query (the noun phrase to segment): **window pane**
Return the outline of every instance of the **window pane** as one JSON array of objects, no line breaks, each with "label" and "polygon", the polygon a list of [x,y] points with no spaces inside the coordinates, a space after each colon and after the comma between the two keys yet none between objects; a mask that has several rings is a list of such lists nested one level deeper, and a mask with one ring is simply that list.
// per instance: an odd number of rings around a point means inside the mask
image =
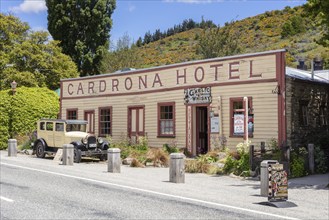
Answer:
[{"label": "window pane", "polygon": [[173,109],[174,111],[174,106],[172,105],[165,105],[158,107],[160,108],[159,125],[160,135],[173,135],[174,133],[174,123],[173,118],[174,120],[174,114]]},{"label": "window pane", "polygon": [[101,109],[100,112],[100,117],[99,115],[100,121],[100,135],[110,135],[111,133],[111,111],[108,107],[108,109]]},{"label": "window pane", "polygon": [[47,122],[46,127],[47,130],[49,131],[53,131],[53,122]]},{"label": "window pane", "polygon": [[77,111],[75,110],[71,110],[73,111],[68,111],[67,114],[67,119],[70,120],[76,120],[77,118]]}]

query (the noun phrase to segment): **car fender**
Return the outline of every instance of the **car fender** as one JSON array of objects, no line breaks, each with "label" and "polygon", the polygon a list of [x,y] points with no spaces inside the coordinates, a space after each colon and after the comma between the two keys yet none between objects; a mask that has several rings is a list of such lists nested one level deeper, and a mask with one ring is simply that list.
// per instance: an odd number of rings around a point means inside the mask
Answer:
[{"label": "car fender", "polygon": [[46,148],[48,146],[46,142],[43,138],[39,138],[41,139],[37,139],[34,143],[33,148],[33,150],[36,150],[36,145],[39,143],[37,142],[41,142],[44,146]]},{"label": "car fender", "polygon": [[101,145],[101,149],[103,150],[107,150],[110,146],[109,142],[104,141]]},{"label": "car fender", "polygon": [[69,143],[71,144],[78,149],[82,150],[82,149],[84,145],[81,143],[83,142],[77,141]]}]

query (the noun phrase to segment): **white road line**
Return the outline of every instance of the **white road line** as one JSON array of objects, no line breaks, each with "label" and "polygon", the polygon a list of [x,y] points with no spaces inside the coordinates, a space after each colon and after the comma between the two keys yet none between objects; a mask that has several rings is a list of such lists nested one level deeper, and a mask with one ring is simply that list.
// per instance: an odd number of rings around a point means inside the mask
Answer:
[{"label": "white road line", "polygon": [[149,190],[134,187],[123,185],[112,183],[96,180],[87,178],[70,175],[66,174],[49,171],[38,169],[20,166],[1,162],[0,164],[18,168],[35,171],[60,176],[76,179],[92,182],[107,185],[113,186],[121,188],[153,194],[177,199],[182,200],[199,203],[216,206],[219,207],[223,207],[237,210],[251,213],[256,214],[264,215],[279,218],[293,220],[300,220],[297,218],[283,216],[275,214],[269,213],[238,207],[233,206],[219,203],[212,202],[180,196]]},{"label": "white road line", "polygon": [[1,196],[0,195],[0,199],[8,202],[14,202],[14,200]]}]

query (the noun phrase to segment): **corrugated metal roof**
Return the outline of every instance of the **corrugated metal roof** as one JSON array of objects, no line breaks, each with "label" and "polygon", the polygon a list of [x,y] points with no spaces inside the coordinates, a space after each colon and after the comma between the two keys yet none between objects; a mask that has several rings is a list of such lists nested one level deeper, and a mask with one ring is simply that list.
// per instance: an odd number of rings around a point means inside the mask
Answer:
[{"label": "corrugated metal roof", "polygon": [[329,70],[314,71],[314,77],[312,80],[312,75],[311,71],[306,71],[293,68],[289,67],[286,67],[286,75],[290,77],[304,80],[308,81],[324,83],[329,84]]}]

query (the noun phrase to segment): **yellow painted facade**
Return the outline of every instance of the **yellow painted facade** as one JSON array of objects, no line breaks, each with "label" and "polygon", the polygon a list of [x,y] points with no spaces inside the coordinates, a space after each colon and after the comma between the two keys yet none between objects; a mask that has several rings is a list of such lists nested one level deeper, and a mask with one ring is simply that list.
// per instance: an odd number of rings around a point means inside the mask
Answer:
[{"label": "yellow painted facade", "polygon": [[[164,144],[176,142],[178,146],[184,148],[189,145],[192,154],[198,154],[197,126],[201,123],[206,123],[207,129],[207,140],[208,150],[219,146],[218,136],[226,137],[228,147],[233,148],[239,143],[244,141],[244,136],[234,137],[231,133],[232,121],[230,99],[247,97],[252,100],[252,109],[254,124],[254,133],[248,139],[256,145],[262,141],[267,141],[272,138],[284,140],[284,136],[280,137],[280,127],[279,118],[284,116],[284,111],[280,103],[280,95],[282,100],[284,94],[274,92],[283,83],[279,81],[284,77],[284,50],[279,50],[260,53],[196,61],[147,69],[116,73],[81,78],[61,80],[61,119],[67,119],[67,110],[76,109],[78,119],[84,119],[85,111],[94,110],[94,134],[99,135],[100,108],[111,107],[111,119],[112,141],[118,141],[129,133],[128,127],[136,124],[135,116],[129,119],[129,107],[140,106],[143,110],[138,111],[139,117],[144,122],[138,121],[140,129],[144,129],[145,135],[147,135],[150,146],[160,147]],[[159,123],[158,103],[174,103],[175,132],[174,137],[159,137],[158,133]],[[184,91],[193,88],[211,88],[211,102],[189,103],[184,102],[185,95]],[[219,131],[210,133],[212,116],[219,118]],[[207,119],[197,120],[197,113],[204,106]]]}]

